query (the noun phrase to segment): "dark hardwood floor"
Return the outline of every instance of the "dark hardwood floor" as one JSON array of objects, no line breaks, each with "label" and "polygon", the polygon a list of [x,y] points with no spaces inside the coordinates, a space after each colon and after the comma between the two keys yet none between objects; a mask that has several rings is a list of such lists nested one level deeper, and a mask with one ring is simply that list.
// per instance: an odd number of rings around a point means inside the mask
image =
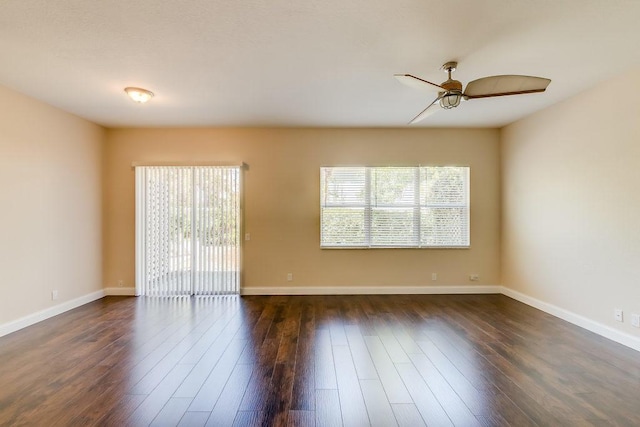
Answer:
[{"label": "dark hardwood floor", "polygon": [[640,425],[640,354],[501,295],[379,296],[314,296],[155,298],[107,297],[0,339],[0,425],[51,426],[176,426],[396,426],[527,426]]}]

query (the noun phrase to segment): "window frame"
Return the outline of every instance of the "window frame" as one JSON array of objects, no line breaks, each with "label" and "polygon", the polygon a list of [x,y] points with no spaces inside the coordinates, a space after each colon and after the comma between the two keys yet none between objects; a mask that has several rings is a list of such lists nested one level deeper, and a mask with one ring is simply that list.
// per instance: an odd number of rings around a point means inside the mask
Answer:
[{"label": "window frame", "polygon": [[[344,166],[320,166],[320,233],[319,237],[321,249],[469,249],[471,244],[471,168],[467,165],[429,165],[407,166]],[[435,208],[462,208],[466,217],[466,223],[464,227],[465,235],[462,239],[461,244],[423,244],[424,231],[422,225],[423,210],[433,209]],[[372,170],[387,169],[412,169],[415,175],[414,180],[413,203],[404,205],[400,204],[372,204]],[[407,244],[374,244],[372,236],[373,209],[386,207],[387,209],[402,208],[413,211],[412,220],[413,224],[412,233],[415,237],[414,242]],[[423,204],[422,196],[423,188],[422,170],[427,170],[431,168],[462,168],[466,169],[463,176],[463,202],[450,204],[435,203],[425,199]],[[324,226],[325,209],[338,208],[361,208],[363,212],[364,239],[363,244],[323,244],[325,227]],[[364,201],[360,203],[325,203],[326,196],[323,184],[326,176],[324,170],[333,169],[364,169],[365,173],[364,186]]]}]

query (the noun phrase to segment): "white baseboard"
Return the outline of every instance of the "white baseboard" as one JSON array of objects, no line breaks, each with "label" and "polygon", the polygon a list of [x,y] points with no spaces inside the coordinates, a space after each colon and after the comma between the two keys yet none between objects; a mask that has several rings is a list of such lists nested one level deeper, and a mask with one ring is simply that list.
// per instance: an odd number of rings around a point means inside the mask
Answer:
[{"label": "white baseboard", "polygon": [[640,351],[640,338],[623,332],[554,305],[537,299],[506,287],[501,287],[501,293],[516,300],[574,324],[604,337],[638,351]]},{"label": "white baseboard", "polygon": [[4,324],[0,325],[0,337],[11,333],[39,322],[63,313],[88,303],[104,297],[106,291],[101,290],[58,304],[54,306],[37,312]]},{"label": "white baseboard", "polygon": [[502,286],[473,286],[465,285],[463,286],[351,286],[329,287],[250,287],[241,289],[241,295],[360,295],[391,294],[490,294],[501,293]]},{"label": "white baseboard", "polygon": [[111,287],[109,288],[105,288],[104,290],[105,296],[135,296],[135,288],[127,287]]}]

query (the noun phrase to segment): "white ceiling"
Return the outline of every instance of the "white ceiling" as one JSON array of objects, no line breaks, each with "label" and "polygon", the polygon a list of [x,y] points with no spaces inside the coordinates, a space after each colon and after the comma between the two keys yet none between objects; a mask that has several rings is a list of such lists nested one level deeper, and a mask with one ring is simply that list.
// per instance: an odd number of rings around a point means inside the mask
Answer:
[{"label": "white ceiling", "polygon": [[[283,126],[388,127],[403,126],[431,101],[434,95],[401,85],[392,77],[394,73],[410,73],[438,83],[447,79],[439,67],[448,60],[460,61],[454,77],[464,83],[480,77],[498,74],[525,74],[551,78],[552,82],[546,93],[470,101],[453,110],[443,111],[429,118],[419,126],[497,127],[506,124],[573,95],[628,68],[640,66],[640,0],[183,0],[4,0],[0,2],[0,84],[108,127],[151,126]],[[122,91],[125,86],[142,86],[157,94],[148,105],[133,104]]]}]

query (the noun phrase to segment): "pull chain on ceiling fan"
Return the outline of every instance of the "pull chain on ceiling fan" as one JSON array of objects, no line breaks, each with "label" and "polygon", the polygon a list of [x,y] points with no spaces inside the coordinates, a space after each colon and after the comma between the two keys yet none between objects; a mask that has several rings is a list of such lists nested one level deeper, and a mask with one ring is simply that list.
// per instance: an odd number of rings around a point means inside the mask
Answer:
[{"label": "pull chain on ceiling fan", "polygon": [[416,123],[442,109],[451,109],[457,107],[462,99],[469,100],[473,99],[544,92],[551,81],[547,78],[519,75],[501,75],[485,77],[469,82],[463,92],[463,86],[460,81],[452,79],[451,73],[456,70],[457,62],[451,61],[444,64],[442,68],[448,75],[448,79],[439,85],[409,74],[395,74],[394,77],[404,84],[421,89],[425,88],[438,91],[438,97],[413,119],[408,124]]}]

